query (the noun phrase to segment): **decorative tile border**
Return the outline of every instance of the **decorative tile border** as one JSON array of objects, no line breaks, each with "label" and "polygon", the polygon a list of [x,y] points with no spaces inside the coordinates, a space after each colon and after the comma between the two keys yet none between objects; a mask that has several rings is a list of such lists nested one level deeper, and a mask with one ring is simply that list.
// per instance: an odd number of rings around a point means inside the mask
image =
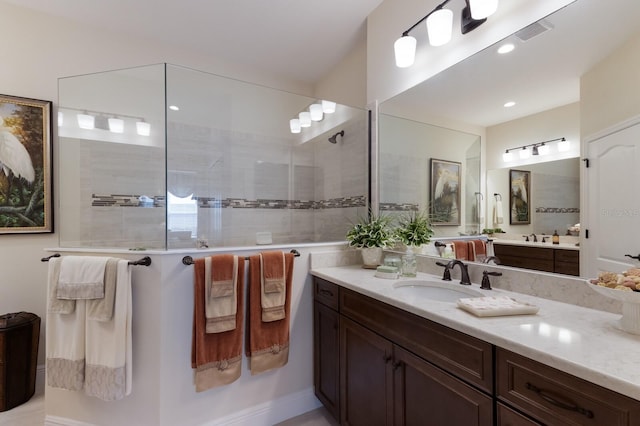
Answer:
[{"label": "decorative tile border", "polygon": [[[318,201],[292,200],[266,199],[251,200],[240,198],[233,198],[217,199],[213,197],[196,197],[199,208],[232,208],[253,209],[257,208],[266,209],[288,209],[309,210],[360,207],[366,206],[366,196],[350,196]],[[103,195],[92,194],[92,201],[91,205],[94,207],[163,207],[167,204],[164,196],[158,196],[150,197],[153,202],[145,203],[140,201],[140,195],[123,195],[119,194]]]},{"label": "decorative tile border", "polygon": [[380,211],[418,211],[419,209],[418,204],[408,203],[380,203],[379,207]]},{"label": "decorative tile border", "polygon": [[567,208],[547,207],[536,207],[535,210],[536,213],[580,213],[580,208]]},{"label": "decorative tile border", "polygon": [[166,203],[166,196],[159,196],[147,197],[152,201],[144,202],[139,199],[144,195],[127,194],[116,194],[104,195],[92,194],[92,201],[91,203],[92,207],[164,207]]}]

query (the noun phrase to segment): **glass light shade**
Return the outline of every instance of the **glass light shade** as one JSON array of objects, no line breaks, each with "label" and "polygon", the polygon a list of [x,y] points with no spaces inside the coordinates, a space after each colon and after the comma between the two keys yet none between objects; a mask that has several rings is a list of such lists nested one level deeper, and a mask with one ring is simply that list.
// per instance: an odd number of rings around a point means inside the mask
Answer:
[{"label": "glass light shade", "polygon": [[538,151],[539,155],[547,155],[549,152],[549,146],[547,145],[542,145],[538,147]]},{"label": "glass light shade", "polygon": [[304,111],[299,113],[299,118],[300,126],[303,128],[310,127],[311,125],[311,117],[309,112],[308,111]]},{"label": "glass light shade", "polygon": [[328,101],[323,99],[321,103],[322,107],[323,113],[330,114],[330,113],[334,113],[336,110],[336,102]]},{"label": "glass light shade", "polygon": [[63,112],[59,111],[58,111],[57,115],[58,123],[58,127],[59,127],[63,126],[64,120],[64,116]]},{"label": "glass light shade", "polygon": [[300,120],[296,118],[290,120],[290,131],[295,134],[301,132],[301,127]]},{"label": "glass light shade", "polygon": [[410,67],[414,63],[415,57],[416,47],[417,41],[414,37],[406,35],[408,36],[403,36],[396,40],[394,44],[395,59],[397,67],[402,68]]},{"label": "glass light shade", "polygon": [[87,114],[77,114],[77,118],[78,126],[83,129],[87,129],[90,130],[95,128],[95,117],[91,115]]},{"label": "glass light shade", "polygon": [[309,106],[310,118],[313,121],[321,121],[323,118],[323,109],[321,104],[313,104]]},{"label": "glass light shade", "polygon": [[124,131],[124,122],[122,119],[116,118],[109,118],[108,120],[109,130],[114,133],[123,133]]},{"label": "glass light shade", "polygon": [[519,155],[520,159],[527,159],[530,157],[531,153],[528,148],[524,148],[520,150]]},{"label": "glass light shade", "polygon": [[565,152],[569,150],[570,148],[570,141],[566,140],[561,140],[558,144],[558,151],[561,152]]},{"label": "glass light shade", "polygon": [[505,151],[505,153],[503,153],[503,160],[504,162],[508,162],[512,161],[513,157],[513,154],[511,152]]},{"label": "glass light shade", "polygon": [[145,136],[149,136],[150,134],[150,123],[148,123],[144,121],[137,121],[136,124],[136,130],[138,135]]},{"label": "glass light shade", "polygon": [[471,15],[472,19],[477,20],[483,19],[493,14],[497,10],[498,4],[498,0],[470,0],[470,7]]},{"label": "glass light shade", "polygon": [[426,23],[428,34],[429,42],[431,46],[441,46],[449,42],[452,36],[453,16],[453,12],[448,9],[440,9],[435,11],[427,18]]}]

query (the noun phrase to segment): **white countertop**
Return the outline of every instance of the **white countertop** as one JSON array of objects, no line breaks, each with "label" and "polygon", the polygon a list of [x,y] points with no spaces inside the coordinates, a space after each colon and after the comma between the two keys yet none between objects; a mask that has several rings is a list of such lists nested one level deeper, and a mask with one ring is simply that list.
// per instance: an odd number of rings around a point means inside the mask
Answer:
[{"label": "white countertop", "polygon": [[[506,295],[518,300],[539,306],[539,312],[534,315],[491,317],[477,317],[456,307],[455,303],[431,301],[424,303],[395,292],[393,285],[396,280],[376,278],[373,271],[357,266],[324,267],[312,269],[311,274],[428,319],[522,355],[640,401],[640,336],[627,333],[619,329],[619,315],[513,292],[497,289],[485,292],[490,296]],[[441,279],[440,276],[418,273],[418,279]],[[452,280],[451,286],[460,286],[457,280]],[[481,291],[478,284],[473,284],[471,288]]]}]

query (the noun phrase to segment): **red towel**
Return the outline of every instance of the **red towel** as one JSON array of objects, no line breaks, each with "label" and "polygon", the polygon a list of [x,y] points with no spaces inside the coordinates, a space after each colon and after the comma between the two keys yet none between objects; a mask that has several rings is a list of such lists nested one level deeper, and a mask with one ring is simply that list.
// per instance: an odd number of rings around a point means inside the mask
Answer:
[{"label": "red towel", "polygon": [[254,375],[284,366],[288,362],[290,327],[291,288],[293,273],[294,255],[290,253],[284,254],[285,262],[286,282],[285,286],[286,296],[284,308],[285,312],[285,318],[279,320],[267,322],[262,321],[260,255],[251,256],[249,262],[249,282],[247,300],[247,328],[245,336],[245,352],[249,362],[249,366],[252,375]]},{"label": "red towel", "polygon": [[456,259],[461,260],[469,260],[468,247],[467,241],[459,241],[455,240],[457,241],[453,241],[455,255]]},{"label": "red towel", "polygon": [[482,240],[476,239],[478,240],[468,240],[468,261],[482,261],[486,256],[486,243]]},{"label": "red towel", "polygon": [[237,289],[236,329],[219,333],[206,333],[205,296],[205,262],[202,258],[195,260],[194,269],[194,311],[192,337],[192,346],[191,365],[195,372],[194,378],[196,391],[200,392],[211,388],[231,383],[240,377],[241,371],[243,316],[244,258],[238,258]]}]

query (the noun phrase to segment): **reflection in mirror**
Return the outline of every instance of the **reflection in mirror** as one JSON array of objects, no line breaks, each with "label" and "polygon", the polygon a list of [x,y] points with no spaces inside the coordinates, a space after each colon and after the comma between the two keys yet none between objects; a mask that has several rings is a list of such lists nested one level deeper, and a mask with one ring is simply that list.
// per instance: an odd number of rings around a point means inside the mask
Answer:
[{"label": "reflection in mirror", "polygon": [[[480,198],[476,196],[480,189],[480,136],[384,114],[379,117],[379,136],[381,141],[389,141],[380,145],[379,167],[380,173],[380,210],[392,215],[405,211],[430,211],[433,221],[455,222],[455,225],[435,226],[435,237],[456,236],[463,234],[478,234],[480,225],[478,205]],[[431,174],[432,160],[443,162],[460,163],[458,175],[451,178],[451,191],[455,194],[452,198],[450,215],[446,218],[436,218],[429,209],[432,205],[431,194],[438,193],[438,183]]]},{"label": "reflection in mirror", "polygon": [[[620,47],[629,40],[638,39],[637,20],[640,15],[640,2],[578,0],[513,35],[380,105],[380,199],[383,203],[402,188],[410,186],[420,177],[406,173],[404,180],[386,181],[389,177],[383,166],[389,153],[398,152],[398,138],[383,131],[382,124],[386,114],[422,122],[480,135],[482,139],[482,169],[479,178],[484,201],[480,216],[484,217],[483,228],[502,227],[521,241],[524,234],[551,233],[557,228],[562,244],[574,245],[580,237],[566,235],[568,226],[580,223],[579,196],[580,141],[602,127],[597,127],[595,121],[604,121],[612,116],[624,116],[622,109],[634,111],[630,105],[615,105],[616,111],[599,111],[596,99],[609,98],[611,94],[590,93],[591,103],[584,105],[581,91],[582,79],[617,50],[621,55],[626,51]],[[533,194],[531,224],[509,225],[508,169],[531,170]],[[572,145],[569,151],[559,152],[552,147],[549,155],[518,159],[505,163],[501,155],[507,149],[553,139],[564,136]],[[504,195],[504,222],[498,225],[493,222],[494,191]],[[420,157],[438,158],[437,150],[446,143],[441,140],[422,147],[417,152]],[[413,196],[401,200],[406,203],[424,203],[425,189],[419,189]],[[546,188],[553,188],[556,193],[573,193],[557,204],[550,194],[542,194]],[[507,55],[497,54],[498,47],[507,42],[516,47]],[[515,107],[504,108],[506,101],[515,101]],[[559,171],[553,171],[554,164],[562,164]],[[403,152],[406,158],[413,159],[412,153]],[[469,209],[474,204],[467,202],[462,208]],[[453,231],[468,233],[466,228]],[[463,158],[465,153],[461,151],[456,154]]]}]

